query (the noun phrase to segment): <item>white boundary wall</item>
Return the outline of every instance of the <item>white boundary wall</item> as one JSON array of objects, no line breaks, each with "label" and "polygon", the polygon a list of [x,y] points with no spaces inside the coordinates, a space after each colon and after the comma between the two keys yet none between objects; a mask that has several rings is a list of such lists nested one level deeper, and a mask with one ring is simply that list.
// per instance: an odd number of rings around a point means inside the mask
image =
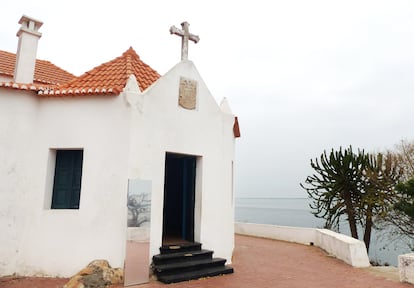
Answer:
[{"label": "white boundary wall", "polygon": [[400,281],[403,282],[407,282],[413,284],[414,284],[414,253],[408,253],[410,254],[399,255],[398,258],[398,262],[400,277]]},{"label": "white boundary wall", "polygon": [[362,241],[353,238],[348,236],[325,229],[307,228],[298,227],[280,226],[262,224],[242,223],[235,223],[235,233],[237,234],[253,236],[304,244],[317,246],[339,259],[352,266],[360,268],[370,266],[370,264],[365,245]]}]

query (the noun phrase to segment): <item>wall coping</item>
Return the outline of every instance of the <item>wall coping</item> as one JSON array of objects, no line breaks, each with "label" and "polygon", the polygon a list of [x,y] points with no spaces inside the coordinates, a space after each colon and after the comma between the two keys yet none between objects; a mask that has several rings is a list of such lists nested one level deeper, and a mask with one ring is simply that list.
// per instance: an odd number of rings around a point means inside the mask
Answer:
[{"label": "wall coping", "polygon": [[237,234],[260,237],[298,243],[308,245],[314,245],[324,250],[333,256],[354,267],[362,268],[371,266],[369,260],[365,245],[362,241],[343,234],[337,233],[327,229],[308,228],[302,227],[282,226],[263,224],[244,223],[236,222],[235,225],[235,233]]}]

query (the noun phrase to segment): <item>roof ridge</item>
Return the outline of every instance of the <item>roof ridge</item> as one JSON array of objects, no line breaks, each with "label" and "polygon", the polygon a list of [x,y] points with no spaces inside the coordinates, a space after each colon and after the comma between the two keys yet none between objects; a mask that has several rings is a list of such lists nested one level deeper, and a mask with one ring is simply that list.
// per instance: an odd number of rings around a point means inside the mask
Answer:
[{"label": "roof ridge", "polygon": [[133,51],[132,47],[131,47],[124,53],[126,60],[126,76],[129,77],[129,75],[133,74],[132,59],[131,59],[133,55],[131,55]]},{"label": "roof ridge", "polygon": [[[40,82],[43,84],[53,84],[64,83],[77,76],[69,72],[52,63],[51,61],[39,59],[36,58],[36,62],[33,80],[35,82]],[[14,72],[16,60],[16,54],[8,51],[0,50],[0,55],[3,57],[0,57],[0,74],[7,75],[10,77],[14,77]]]},{"label": "roof ridge", "polygon": [[143,62],[133,48],[131,47],[120,56],[114,59],[99,65],[86,72],[80,76],[73,79],[61,85],[53,86],[39,93],[45,95],[63,96],[68,95],[79,95],[104,94],[119,95],[124,88],[131,74],[135,76],[139,85],[140,90],[143,91],[160,78],[160,74],[153,69],[147,64]]}]

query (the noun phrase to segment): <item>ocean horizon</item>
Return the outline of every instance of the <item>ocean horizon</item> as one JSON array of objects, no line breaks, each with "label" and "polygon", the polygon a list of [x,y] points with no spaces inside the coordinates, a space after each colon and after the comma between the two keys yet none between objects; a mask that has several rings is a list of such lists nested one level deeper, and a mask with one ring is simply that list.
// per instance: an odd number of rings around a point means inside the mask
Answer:
[{"label": "ocean horizon", "polygon": [[[312,201],[308,198],[272,198],[236,197],[235,202],[235,222],[264,224],[314,228],[323,228],[324,224],[324,219],[318,218],[313,215],[309,206]],[[369,253],[370,260],[383,265],[398,266],[398,255],[412,252],[404,242],[392,241],[388,239],[385,231],[372,230],[371,245]],[[340,233],[350,235],[348,226],[346,221],[343,221],[340,226]]]}]

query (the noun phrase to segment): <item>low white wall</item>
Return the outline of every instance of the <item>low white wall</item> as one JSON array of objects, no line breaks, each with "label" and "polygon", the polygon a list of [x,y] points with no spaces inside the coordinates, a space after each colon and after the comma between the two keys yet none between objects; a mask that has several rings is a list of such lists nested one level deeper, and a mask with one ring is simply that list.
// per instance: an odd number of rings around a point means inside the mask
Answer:
[{"label": "low white wall", "polygon": [[285,241],[298,243],[303,244],[310,244],[316,242],[316,229],[312,228],[293,227],[287,226],[279,226],[262,224],[242,223],[235,223],[235,233],[237,234],[253,236],[266,238]]},{"label": "low white wall", "polygon": [[354,267],[369,267],[370,265],[369,259],[366,248],[365,243],[362,241],[343,234],[337,233],[330,230],[324,229],[316,229],[316,236],[315,245],[319,247],[338,258],[351,265]]},{"label": "low white wall", "polygon": [[398,258],[398,262],[400,277],[400,281],[403,282],[407,282],[413,284],[414,284],[414,253],[410,253],[408,254],[399,255]]},{"label": "low white wall", "polygon": [[235,223],[235,233],[245,235],[261,237],[304,244],[313,244],[331,254],[337,258],[354,267],[369,267],[370,263],[364,243],[361,241],[348,236],[325,229],[308,228],[284,226],[279,226],[262,224],[242,223]]}]

